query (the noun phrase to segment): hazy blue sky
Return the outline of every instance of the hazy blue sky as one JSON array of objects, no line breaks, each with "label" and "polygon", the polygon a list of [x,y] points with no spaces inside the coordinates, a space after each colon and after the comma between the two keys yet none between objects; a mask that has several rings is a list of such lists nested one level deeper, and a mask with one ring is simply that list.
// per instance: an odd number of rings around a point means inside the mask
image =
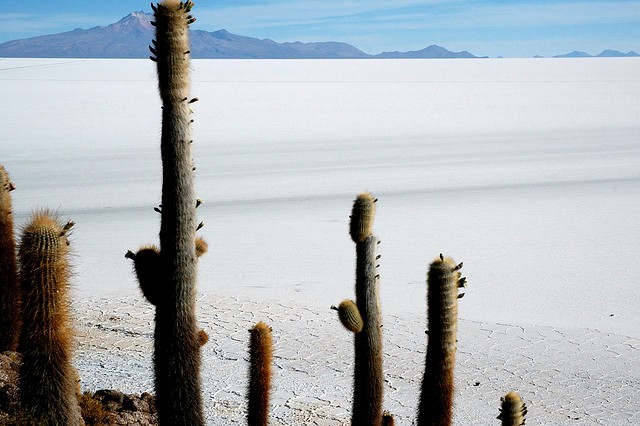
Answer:
[{"label": "hazy blue sky", "polygon": [[[478,56],[530,57],[537,54],[548,56],[579,50],[595,54],[607,49],[640,51],[640,1],[599,1],[513,0],[509,1],[449,0],[354,0],[348,1],[326,0],[198,0],[193,11],[198,20],[193,28],[212,31],[224,28],[233,33],[260,38],[270,38],[276,41],[345,41],[368,53],[397,50],[404,51],[420,49],[436,43],[451,50],[467,50]],[[67,0],[41,0],[13,1],[3,0],[0,10],[0,42],[16,39],[113,23],[134,10],[150,11],[149,3],[126,0],[91,1]]]}]

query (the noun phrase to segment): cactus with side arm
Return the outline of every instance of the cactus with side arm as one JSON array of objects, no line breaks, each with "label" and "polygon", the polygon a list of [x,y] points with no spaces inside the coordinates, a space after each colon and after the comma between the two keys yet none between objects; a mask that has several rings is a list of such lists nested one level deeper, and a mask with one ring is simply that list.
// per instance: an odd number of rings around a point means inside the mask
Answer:
[{"label": "cactus with side arm", "polygon": [[200,347],[204,340],[196,325],[195,305],[197,270],[197,257],[206,251],[206,244],[196,238],[196,231],[200,226],[196,221],[197,202],[194,191],[191,145],[191,104],[197,98],[189,98],[190,79],[189,25],[196,20],[190,14],[193,3],[189,1],[166,0],[156,5],[151,4],[155,14],[156,39],[150,47],[152,60],[157,64],[158,83],[162,106],[161,156],[162,160],[162,202],[161,207],[160,247],[145,247],[137,253],[128,252],[126,256],[133,260],[139,283],[145,297],[156,306],[156,321],[154,341],[154,356],[156,399],[159,423],[163,425],[205,425],[200,376]]},{"label": "cactus with side arm", "polygon": [[379,276],[377,272],[378,262],[377,248],[379,241],[372,233],[376,199],[369,193],[362,193],[355,199],[352,210],[350,225],[350,235],[356,246],[356,281],[355,285],[356,301],[344,300],[337,309],[342,324],[354,334],[355,363],[354,372],[352,425],[381,426],[383,419],[382,405],[383,399],[382,340],[381,328],[382,326],[379,297]]}]

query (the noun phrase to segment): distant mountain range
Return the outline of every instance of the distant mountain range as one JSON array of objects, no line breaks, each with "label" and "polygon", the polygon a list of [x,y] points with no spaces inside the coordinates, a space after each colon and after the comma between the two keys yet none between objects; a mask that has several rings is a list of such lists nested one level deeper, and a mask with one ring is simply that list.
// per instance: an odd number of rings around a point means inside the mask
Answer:
[{"label": "distant mountain range", "polygon": [[[62,33],[11,41],[0,44],[0,56],[7,57],[136,58],[145,58],[149,56],[148,46],[154,37],[155,28],[150,23],[153,15],[135,11],[114,24],[86,29],[78,29]],[[297,59],[328,58],[332,59],[349,58],[396,57],[418,58],[441,57],[459,57],[476,58],[468,52],[451,52],[439,46],[430,46],[420,51],[383,53],[379,55],[369,55],[346,43],[334,42],[300,43],[278,43],[272,40],[247,37],[233,34],[223,29],[215,32],[192,30],[190,36],[192,58],[251,59]]]},{"label": "distant mountain range", "polygon": [[[131,13],[116,23],[87,29],[76,29],[72,31],[0,43],[0,57],[95,58],[145,58],[149,56],[148,46],[154,37],[155,28],[151,24],[152,15],[140,11]],[[479,58],[467,51],[453,52],[434,44],[418,51],[398,52],[385,52],[375,55],[370,55],[349,44],[340,42],[290,43],[279,43],[269,39],[260,39],[236,35],[224,30],[212,32],[200,30],[192,30],[190,36],[192,58],[243,59],[340,59],[381,58]],[[634,52],[625,53],[607,50],[597,56],[640,56]],[[591,56],[583,52],[574,52],[560,57],[582,57]]]},{"label": "distant mountain range", "polygon": [[625,53],[615,50],[605,50],[599,54],[594,56],[587,53],[586,52],[576,51],[562,55],[557,55],[553,57],[557,58],[570,58],[593,57],[639,57],[640,55],[634,51],[632,51]]}]

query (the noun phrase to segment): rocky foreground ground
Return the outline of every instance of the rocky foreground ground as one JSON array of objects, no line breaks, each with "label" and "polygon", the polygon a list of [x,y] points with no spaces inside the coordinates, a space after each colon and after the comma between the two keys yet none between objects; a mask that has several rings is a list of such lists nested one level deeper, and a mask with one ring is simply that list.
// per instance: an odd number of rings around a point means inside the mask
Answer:
[{"label": "rocky foreground ground", "polygon": [[[78,395],[85,426],[117,425],[122,426],[148,426],[157,424],[157,417],[155,407],[155,397],[147,392],[139,395],[131,395],[115,390],[99,390],[95,392],[86,391]],[[19,400],[18,377],[20,365],[20,354],[15,352],[0,353],[0,425],[23,425],[19,417]]]}]

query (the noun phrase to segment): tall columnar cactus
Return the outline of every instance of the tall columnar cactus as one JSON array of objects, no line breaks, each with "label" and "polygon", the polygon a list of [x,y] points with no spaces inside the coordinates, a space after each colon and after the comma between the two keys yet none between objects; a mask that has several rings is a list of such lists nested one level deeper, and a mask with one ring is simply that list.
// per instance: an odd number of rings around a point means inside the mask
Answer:
[{"label": "tall columnar cactus", "polygon": [[195,19],[189,14],[193,5],[191,1],[166,0],[153,7],[155,12],[156,40],[150,50],[155,56],[151,58],[156,62],[160,95],[162,102],[162,121],[161,154],[163,171],[159,261],[160,265],[158,292],[156,300],[155,357],[155,384],[157,397],[158,417],[161,425],[204,425],[204,418],[200,374],[200,344],[195,314],[195,301],[197,262],[194,246],[196,227],[196,199],[194,191],[191,146],[191,112],[189,104],[195,100],[189,98],[190,84],[189,75],[190,63],[189,38],[189,26]]},{"label": "tall columnar cactus", "polygon": [[527,413],[527,407],[518,393],[514,391],[511,391],[501,398],[501,405],[500,414],[497,418],[502,421],[502,426],[521,426],[525,424],[525,417]]},{"label": "tall columnar cactus", "polygon": [[26,415],[35,425],[79,425],[81,417],[76,394],[75,372],[71,364],[73,340],[73,333],[69,316],[69,283],[70,269],[68,259],[68,247],[67,233],[74,223],[70,222],[63,226],[49,213],[45,211],[35,214],[22,232],[19,250],[20,278],[23,298],[22,302],[24,318],[20,340],[20,350],[22,354],[22,362],[19,373],[22,404]]},{"label": "tall columnar cactus", "polygon": [[17,264],[11,198],[10,192],[16,188],[10,180],[9,176],[4,167],[0,166],[0,351],[17,351],[21,322],[21,299],[17,274]]},{"label": "tall columnar cactus", "polygon": [[270,327],[263,322],[258,322],[250,331],[250,364],[249,385],[247,397],[248,407],[248,416],[247,418],[249,426],[266,426],[268,423],[270,391],[271,386],[273,354],[272,331]]},{"label": "tall columnar cactus", "polygon": [[441,255],[430,265],[427,282],[428,287],[427,296],[428,320],[428,340],[425,370],[420,398],[418,418],[418,425],[441,426],[450,425],[452,420],[452,410],[454,387],[454,372],[455,356],[457,345],[457,300],[465,294],[460,294],[458,290],[466,285],[466,278],[461,278],[460,270],[463,263],[457,264],[450,258],[445,258]]},{"label": "tall columnar cactus", "polygon": [[355,351],[354,386],[352,425],[381,426],[383,416],[382,410],[383,390],[381,317],[378,291],[379,285],[377,246],[380,242],[372,233],[376,199],[369,193],[359,194],[354,202],[350,225],[350,234],[356,245],[356,303],[345,299],[336,310],[344,326],[354,333]]}]

